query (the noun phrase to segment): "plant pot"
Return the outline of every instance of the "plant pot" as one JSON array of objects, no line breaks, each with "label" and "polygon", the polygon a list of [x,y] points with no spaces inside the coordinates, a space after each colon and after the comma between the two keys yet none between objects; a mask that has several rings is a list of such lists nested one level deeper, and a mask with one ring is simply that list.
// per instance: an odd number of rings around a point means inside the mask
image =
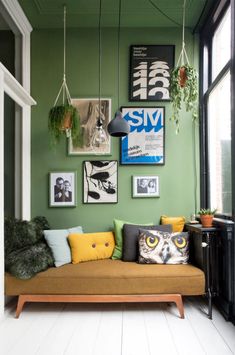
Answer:
[{"label": "plant pot", "polygon": [[187,78],[187,74],[186,76],[187,72],[186,69],[183,65],[183,67],[180,67],[179,72],[179,81],[180,87],[183,87],[181,88],[185,87]]},{"label": "plant pot", "polygon": [[71,112],[67,112],[64,117],[61,125],[61,130],[63,131],[71,129],[72,125],[71,114]]},{"label": "plant pot", "polygon": [[211,215],[201,215],[200,218],[202,226],[203,227],[207,228],[212,227],[213,217],[215,216]]}]

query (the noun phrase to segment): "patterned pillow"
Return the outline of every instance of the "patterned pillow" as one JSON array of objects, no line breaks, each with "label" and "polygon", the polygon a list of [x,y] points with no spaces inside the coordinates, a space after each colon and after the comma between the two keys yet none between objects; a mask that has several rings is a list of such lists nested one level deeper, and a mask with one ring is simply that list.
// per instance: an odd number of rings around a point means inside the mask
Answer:
[{"label": "patterned pillow", "polygon": [[139,263],[146,263],[169,264],[187,264],[189,256],[189,236],[187,232],[183,232],[169,233],[160,231],[146,230],[140,230],[139,241]]}]

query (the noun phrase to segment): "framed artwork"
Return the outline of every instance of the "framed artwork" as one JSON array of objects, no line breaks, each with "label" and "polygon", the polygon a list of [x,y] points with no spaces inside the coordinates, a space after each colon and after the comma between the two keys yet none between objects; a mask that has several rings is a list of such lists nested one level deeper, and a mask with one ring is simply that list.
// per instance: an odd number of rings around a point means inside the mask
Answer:
[{"label": "framed artwork", "polygon": [[102,203],[118,203],[118,165],[116,160],[96,160],[94,161],[84,161],[83,166],[83,203],[87,204]]},{"label": "framed artwork", "polygon": [[96,128],[97,120],[99,116],[99,98],[85,98],[83,99],[71,99],[71,104],[77,108],[80,116],[80,123],[82,132],[83,140],[83,147],[75,147],[74,148],[71,137],[68,141],[68,155],[111,155],[111,142],[109,134],[107,132],[107,126],[111,118],[111,99],[107,98],[101,98],[101,119],[103,128],[105,133],[107,137],[107,144],[99,146],[94,148],[91,143],[92,143],[92,138]]},{"label": "framed artwork", "polygon": [[152,176],[133,176],[132,179],[132,197],[159,197],[159,177],[154,175],[155,176],[150,175]]},{"label": "framed artwork", "polygon": [[132,45],[130,48],[130,67],[129,90],[129,101],[166,101],[170,100],[169,92],[170,78],[170,71],[174,68],[175,46],[173,45]]},{"label": "framed artwork", "polygon": [[76,206],[76,172],[69,172],[65,171],[63,172],[50,172],[49,175],[49,203],[50,207],[72,207]]},{"label": "framed artwork", "polygon": [[123,118],[130,124],[130,133],[126,136],[121,138],[121,164],[153,164],[164,165],[165,161],[165,124],[164,120],[165,112],[164,107],[121,107]]}]

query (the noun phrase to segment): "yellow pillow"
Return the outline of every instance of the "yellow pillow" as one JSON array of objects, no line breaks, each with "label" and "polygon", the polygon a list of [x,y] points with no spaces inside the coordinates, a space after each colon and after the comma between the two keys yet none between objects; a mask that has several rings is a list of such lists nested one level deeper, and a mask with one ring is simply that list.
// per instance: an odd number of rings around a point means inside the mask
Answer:
[{"label": "yellow pillow", "polygon": [[102,259],[106,259],[111,257],[114,249],[115,244],[114,240],[114,236],[113,232],[101,232],[97,233],[83,233],[85,234],[75,233],[69,234],[68,240],[71,248],[72,262],[74,264],[86,261]]},{"label": "yellow pillow", "polygon": [[173,232],[182,232],[184,228],[185,221],[186,221],[185,217],[181,216],[177,217],[168,217],[164,215],[162,216],[161,217],[161,224],[171,224],[172,226]]}]

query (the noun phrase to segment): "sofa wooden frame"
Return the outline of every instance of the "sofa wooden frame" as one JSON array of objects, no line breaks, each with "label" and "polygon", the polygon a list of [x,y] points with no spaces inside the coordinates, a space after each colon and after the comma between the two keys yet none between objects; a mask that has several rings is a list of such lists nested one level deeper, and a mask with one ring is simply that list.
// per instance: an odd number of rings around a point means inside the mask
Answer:
[{"label": "sofa wooden frame", "polygon": [[184,308],[182,300],[182,296],[179,294],[160,294],[130,295],[40,295],[27,294],[23,295],[19,295],[15,317],[18,319],[26,302],[47,302],[51,303],[56,302],[79,303],[118,303],[147,302],[170,302],[175,303],[178,309],[180,316],[180,318],[184,319]]}]

